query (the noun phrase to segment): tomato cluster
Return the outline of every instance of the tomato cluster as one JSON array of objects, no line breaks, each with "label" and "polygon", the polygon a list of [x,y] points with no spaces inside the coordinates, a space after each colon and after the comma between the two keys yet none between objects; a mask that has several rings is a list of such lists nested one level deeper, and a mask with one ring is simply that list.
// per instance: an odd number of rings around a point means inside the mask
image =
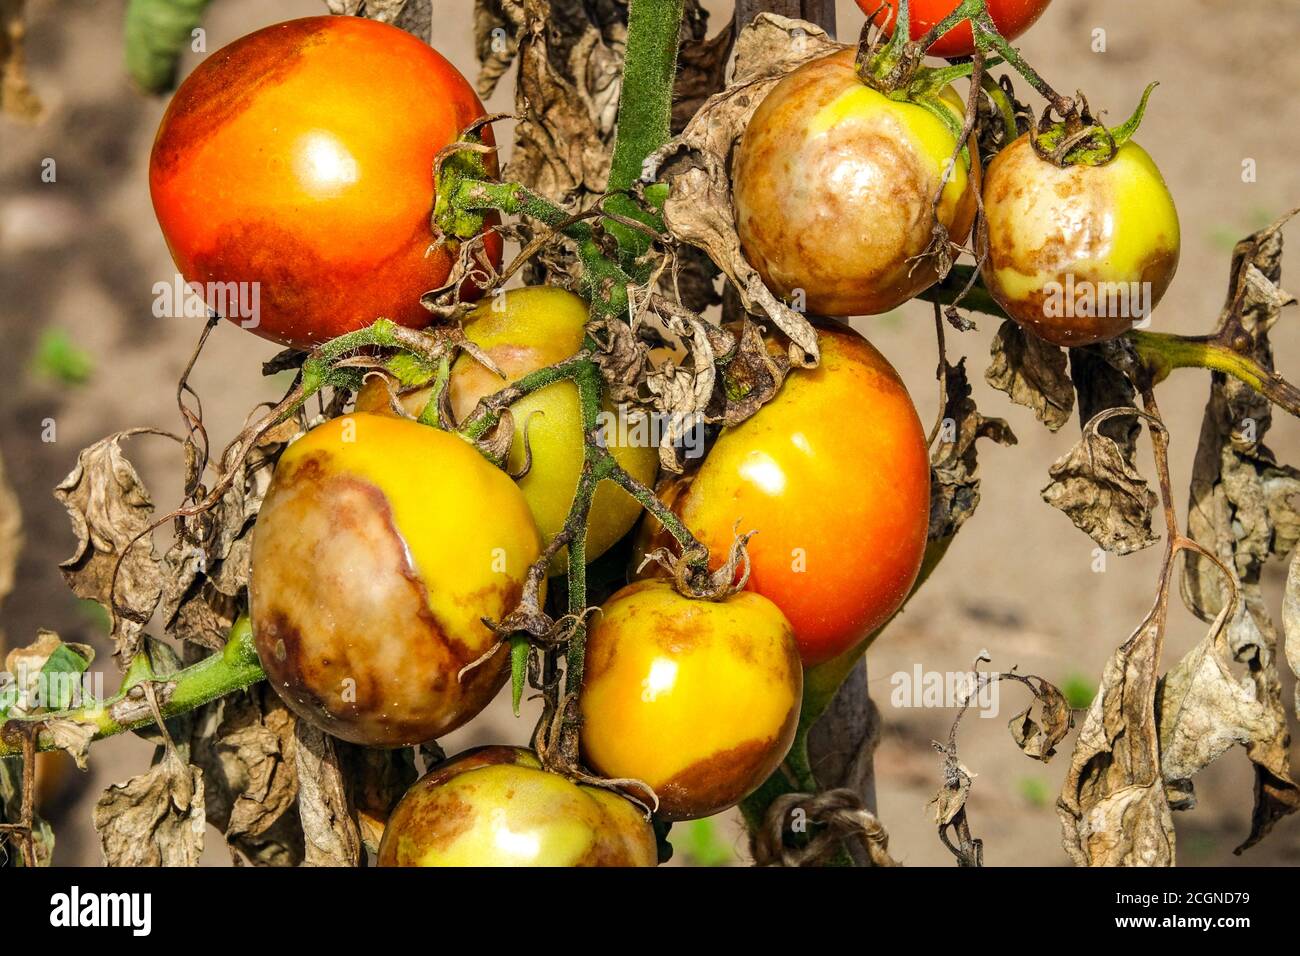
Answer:
[{"label": "tomato cluster", "polygon": [[[931,496],[928,442],[905,384],[885,357],[845,322],[818,318],[820,365],[793,373],[748,420],[720,429],[703,460],[659,483],[655,492],[721,569],[739,532],[749,532],[743,581],[713,600],[684,595],[685,581],[643,571],[652,556],[687,559],[669,530],[612,481],[599,486],[585,527],[588,562],[625,541],[636,573],[591,619],[580,700],[581,760],[595,775],[639,780],[653,790],[660,820],[696,819],[737,804],[780,767],[796,737],[806,670],[857,651],[901,606],[916,582],[926,550]],[[402,747],[436,739],[473,718],[498,694],[510,671],[509,653],[493,627],[519,605],[532,567],[563,528],[586,461],[586,432],[575,382],[558,379],[512,403],[515,434],[503,469],[456,433],[426,424],[436,388],[371,376],[348,412],[317,425],[282,453],[255,525],[249,598],[254,640],[270,681],[299,718],[363,746]],[[385,317],[413,327],[429,323],[419,297],[449,279],[453,254],[432,236],[433,156],[483,113],[467,82],[435,52],[397,29],[361,18],[316,17],[266,28],[212,55],[181,87],[161,123],[149,170],[156,212],[178,267],[189,282],[255,282],[262,291],[258,334],[305,349]],[[1048,306],[1051,289],[1067,281],[1145,283],[1158,300],[1178,263],[1178,216],[1150,156],[1128,141],[1106,163],[1056,166],[1025,136],[1007,145],[983,172],[975,142],[958,143],[965,106],[951,87],[935,92],[931,109],[867,86],[850,50],[807,63],[778,82],[758,107],[735,153],[736,228],[745,254],[773,292],[824,317],[885,313],[938,282],[935,235],[959,245],[970,236],[982,194],[983,280],[1009,316],[1049,341],[1074,346],[1119,335],[1130,316],[1058,317]],[[378,853],[381,865],[654,865],[656,836],[637,806],[621,796],[546,771],[533,751],[489,746],[436,765],[393,810]],[[458,425],[507,384],[577,355],[587,344],[588,304],[560,288],[530,287],[491,297],[462,320],[463,335],[504,374],[505,380],[465,353],[445,373],[447,403],[432,417]],[[604,436],[616,464],[646,487],[656,484],[659,449]],[[1008,37],[1029,26],[1047,2],[1006,1],[989,9]],[[969,30],[947,33],[929,52],[952,57],[971,52]],[[912,3],[914,37],[956,4]],[[561,549],[549,570],[560,575],[569,565]]]}]

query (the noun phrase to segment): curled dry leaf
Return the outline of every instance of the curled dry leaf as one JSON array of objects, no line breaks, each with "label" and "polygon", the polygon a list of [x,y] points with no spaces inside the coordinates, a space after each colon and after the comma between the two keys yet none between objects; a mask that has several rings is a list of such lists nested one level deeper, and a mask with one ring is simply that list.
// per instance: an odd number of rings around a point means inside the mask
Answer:
[{"label": "curled dry leaf", "polygon": [[120,445],[122,439],[153,430],[136,429],[110,435],[80,452],[76,467],[57,487],[54,494],[69,513],[78,541],[76,552],[60,565],[70,589],[79,597],[96,600],[112,614],[115,653],[122,662],[134,656],[139,647],[142,632],[162,594],[163,574],[149,532],[154,506],[135,469],[123,454]]},{"label": "curled dry leaf", "polygon": [[1041,492],[1044,501],[1065,513],[1078,528],[1086,533],[1103,549],[1121,555],[1144,549],[1159,540],[1152,529],[1152,512],[1159,500],[1116,440],[1099,431],[1099,426],[1122,412],[1116,408],[1097,414],[1084,428],[1082,438],[1068,453],[1053,464],[1049,472],[1052,481]]},{"label": "curled dry leaf", "polygon": [[252,529],[279,454],[303,429],[298,417],[292,417],[270,429],[236,466],[242,472],[211,510],[179,520],[177,538],[162,559],[164,578],[160,606],[164,627],[172,638],[212,649],[224,646],[226,635],[241,611],[250,570]]},{"label": "curled dry leaf", "polygon": [[928,539],[931,544],[949,541],[973,513],[979,502],[978,452],[977,441],[984,437],[1004,446],[1015,445],[1018,439],[1003,419],[985,417],[979,413],[972,398],[963,357],[955,366],[943,360],[942,390],[944,406],[931,451],[931,500]]},{"label": "curled dry leaf", "polygon": [[42,105],[32,90],[26,75],[24,0],[0,0],[0,112],[7,116],[26,121],[34,121],[40,118],[43,111]]},{"label": "curled dry leaf", "polygon": [[764,13],[738,33],[735,48],[736,56],[732,82],[725,90],[708,98],[680,134],[645,160],[642,180],[668,182],[671,193],[662,210],[668,231],[677,240],[705,251],[730,279],[746,311],[767,316],[790,340],[790,361],[799,366],[816,365],[819,355],[815,331],[804,316],[775,298],[743,256],[736,230],[729,172],[733,150],[760,101],[785,73],[808,61],[843,48],[815,24]]},{"label": "curled dry leaf", "polygon": [[309,866],[331,866],[354,867],[359,865],[362,858],[361,834],[353,815],[333,739],[318,729],[300,720],[296,725],[296,763],[299,788],[298,806],[305,842],[305,864]]},{"label": "curled dry leaf", "polygon": [[[1022,678],[1022,683],[1034,693],[1034,700],[1029,707],[1011,719],[1009,727],[1013,740],[1025,755],[1046,763],[1056,754],[1055,748],[1073,727],[1073,714],[1063,694],[1052,684],[1036,676]],[[1036,708],[1040,718],[1036,721],[1031,718],[1031,714]],[[999,675],[1006,679],[1012,675]]]},{"label": "curled dry leaf", "polygon": [[292,866],[301,863],[304,855],[303,837],[296,809],[298,791],[295,719],[274,691],[264,684],[214,702],[197,713],[191,737],[192,760],[203,770],[208,787],[207,820],[222,831],[235,862],[272,866]]},{"label": "curled dry leaf", "polygon": [[998,332],[991,347],[992,361],[985,374],[986,381],[995,388],[1006,393],[1012,401],[1033,410],[1037,418],[1052,431],[1056,431],[1069,420],[1074,406],[1074,387],[1068,373],[1066,351],[1025,332],[1016,322],[1005,320]]},{"label": "curled dry leaf", "polygon": [[[1217,558],[1236,579],[1231,581],[1207,558],[1189,551],[1181,591],[1188,608],[1207,622],[1221,615],[1235,590],[1242,604],[1215,640],[1213,634],[1181,663],[1169,679],[1179,678],[1179,715],[1191,724],[1213,718],[1218,723],[1204,730],[1203,747],[1167,773],[1172,776],[1198,764],[1197,757],[1213,758],[1233,741],[1243,744],[1255,770],[1255,803],[1251,831],[1237,853],[1255,844],[1267,834],[1277,820],[1300,809],[1300,792],[1289,763],[1290,742],[1278,665],[1278,637],[1259,583],[1267,560],[1292,554],[1300,534],[1300,471],[1280,464],[1263,441],[1271,423],[1271,405],[1238,380],[1215,374],[1212,381],[1193,469],[1188,518],[1188,534]],[[1274,366],[1268,335],[1284,307],[1295,300],[1280,288],[1283,225],[1289,216],[1240,242],[1234,251],[1230,289],[1215,332],[1269,370]],[[1247,675],[1238,681],[1226,667],[1229,660],[1245,665]]]},{"label": "curled dry leaf", "polygon": [[1153,611],[1106,663],[1100,687],[1084,720],[1057,805],[1065,850],[1076,864],[1090,866],[1172,866],[1176,859],[1171,809],[1160,768],[1159,740],[1155,714],[1156,673],[1163,641],[1170,573],[1166,567]]},{"label": "curled dry leaf", "polygon": [[145,773],[109,787],[96,803],[93,813],[94,825],[99,834],[106,866],[196,866],[202,851],[206,821],[204,809],[204,787],[202,771],[185,763],[174,747],[165,747],[159,760]]}]

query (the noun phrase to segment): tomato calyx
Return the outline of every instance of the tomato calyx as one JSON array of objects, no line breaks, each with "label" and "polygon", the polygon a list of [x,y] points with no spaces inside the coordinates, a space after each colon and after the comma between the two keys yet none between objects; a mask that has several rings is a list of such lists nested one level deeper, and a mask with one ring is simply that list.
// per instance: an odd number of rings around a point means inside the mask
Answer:
[{"label": "tomato calyx", "polygon": [[1075,165],[1101,166],[1113,160],[1122,146],[1132,138],[1141,124],[1151,93],[1159,83],[1153,82],[1146,87],[1135,111],[1123,124],[1109,129],[1092,115],[1085,95],[1080,91],[1064,113],[1058,113],[1056,106],[1049,104],[1043,112],[1031,141],[1036,154],[1044,160],[1062,168]]},{"label": "tomato calyx", "polygon": [[655,563],[668,572],[676,591],[684,597],[697,600],[722,601],[746,588],[752,568],[746,545],[756,531],[750,531],[744,534],[735,533],[727,560],[715,571],[708,571],[709,551],[702,546],[685,549],[679,556],[670,549],[662,547],[649,552],[636,570],[639,574],[649,563]]}]

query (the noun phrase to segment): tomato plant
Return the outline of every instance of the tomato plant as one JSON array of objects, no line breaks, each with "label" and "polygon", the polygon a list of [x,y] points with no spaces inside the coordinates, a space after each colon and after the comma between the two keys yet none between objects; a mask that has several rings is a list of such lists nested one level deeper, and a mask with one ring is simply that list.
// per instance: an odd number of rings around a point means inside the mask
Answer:
[{"label": "tomato plant", "polygon": [[798,717],[803,677],[789,624],[776,606],[757,594],[741,592],[719,602],[683,598],[667,581],[642,581],[617,592],[604,604],[588,638],[586,677],[581,700],[584,756],[591,767],[606,776],[635,778],[651,786],[659,798],[657,812],[663,819],[678,820],[709,816],[735,804],[759,786],[780,763],[791,746]]},{"label": "tomato plant", "polygon": [[544,771],[536,755],[519,747],[491,746],[468,751],[434,767],[407,792],[389,818],[379,850],[379,866],[655,866],[657,851],[654,832],[638,807],[609,790],[574,784],[560,775]]},{"label": "tomato plant", "polygon": [[[434,202],[433,157],[484,111],[468,82],[436,51],[395,27],[362,18],[320,16],[280,23],[247,35],[206,58],[177,90],[161,123],[150,160],[149,181],[156,215],[178,269],[191,284],[230,283],[240,297],[238,309],[211,299],[208,306],[273,341],[305,349],[384,317],[408,326],[423,327],[431,318],[418,302],[422,293],[444,284],[450,273],[455,251],[439,246],[429,224]],[[489,255],[499,257],[499,240],[490,236]]]},{"label": "tomato plant", "polygon": [[[578,392],[573,382],[559,381],[526,396],[511,406],[516,429],[508,464],[512,473],[524,472],[518,482],[547,543],[564,525],[583,464],[584,442]],[[581,349],[589,308],[579,296],[555,287],[514,289],[479,305],[463,322],[466,337],[480,347],[510,381],[575,355]],[[606,483],[595,490],[587,525],[586,557],[593,561],[630,530],[642,511],[640,505],[614,484]],[[505,383],[494,373],[466,354],[453,367],[448,390],[452,412],[457,420],[464,421],[481,399],[498,391]],[[630,441],[627,432],[609,428],[605,442],[617,462],[642,483],[653,484],[658,467],[658,453],[651,443]],[[358,394],[356,409],[392,415],[389,388],[375,377]],[[400,399],[407,412],[418,418],[434,393],[432,385],[408,391]],[[553,559],[552,573],[564,570],[564,551]],[[602,408],[615,422],[617,411],[608,400]]]},{"label": "tomato plant", "polygon": [[[696,473],[669,481],[664,497],[720,563],[736,530],[757,532],[746,547],[753,568],[746,587],[772,600],[792,623],[803,662],[813,665],[846,651],[884,623],[902,603],[917,576],[925,546],[929,514],[930,474],[925,436],[907,389],[883,355],[849,328],[825,327],[818,333],[823,356],[817,369],[789,377],[776,397],[749,420],[724,432]],[[663,531],[651,524],[641,538],[642,553],[667,543]],[[862,415],[840,416],[835,409],[862,409]],[[869,563],[855,557],[865,552],[873,556]]]},{"label": "tomato plant", "polygon": [[[988,0],[987,9],[999,32],[1008,40],[1018,37],[1034,24],[1049,5],[1050,0]],[[958,7],[962,0],[909,0],[910,38],[917,41]],[[933,56],[949,58],[969,56],[975,52],[974,38],[969,22],[963,22],[946,32],[931,45],[927,52]],[[898,0],[857,0],[857,4],[869,18],[873,18],[890,35],[898,15]]]},{"label": "tomato plant", "polygon": [[[974,219],[979,178],[978,158],[968,150],[971,165],[958,159],[946,184],[943,180],[958,143],[947,125],[921,105],[896,101],[865,85],[854,71],[854,52],[849,50],[807,63],[784,78],[763,100],[746,129],[735,159],[734,184],[737,227],[745,255],[775,294],[800,301],[813,313],[842,316],[886,313],[931,286],[939,276],[932,257],[923,257],[933,240],[932,211],[938,195],[937,219],[955,244],[965,241]],[[964,112],[961,102],[949,88],[941,98],[958,121]]]},{"label": "tomato plant", "polygon": [[987,253],[981,272],[988,291],[1009,316],[1040,337],[1059,346],[1080,346],[1115,337],[1146,319],[1170,285],[1179,261],[1180,235],[1177,209],[1158,169],[1146,151],[1132,141],[1123,143],[1112,160],[1101,165],[1082,164],[1059,167],[1036,155],[1028,133],[1001,151],[990,165],[983,194],[987,228]]},{"label": "tomato plant", "polygon": [[460,676],[460,672],[491,648],[495,637],[482,619],[500,620],[517,602],[526,568],[540,553],[540,537],[522,495],[509,479],[461,439],[418,423],[361,413],[329,420],[294,443],[281,457],[254,531],[249,598],[256,646],[271,683],[297,715],[341,738],[374,746],[402,746],[432,739],[471,719],[500,690],[508,671],[508,655],[499,653]]}]

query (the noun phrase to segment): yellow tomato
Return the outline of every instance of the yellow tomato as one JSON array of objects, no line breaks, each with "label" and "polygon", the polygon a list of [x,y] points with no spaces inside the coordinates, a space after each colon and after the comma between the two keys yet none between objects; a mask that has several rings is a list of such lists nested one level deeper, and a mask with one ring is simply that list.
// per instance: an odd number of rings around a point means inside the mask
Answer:
[{"label": "yellow tomato", "polygon": [[657,851],[653,830],[637,806],[607,790],[577,785],[558,775],[543,770],[534,753],[518,748],[497,746],[474,749],[434,768],[405,794],[389,819],[379,851],[379,866],[655,866]]},{"label": "yellow tomato", "polygon": [[440,736],[472,718],[498,691],[508,675],[508,655],[502,650],[458,680],[458,671],[488,651],[496,637],[482,619],[500,620],[517,606],[528,566],[541,554],[540,537],[523,496],[505,474],[486,461],[472,445],[451,434],[410,421],[356,413],[325,422],[292,444],[282,455],[254,528],[249,611],[259,654],[271,684],[300,717],[343,739],[373,746],[410,745]]},{"label": "yellow tomato", "polygon": [[[893,100],[861,83],[854,70],[855,51],[847,50],[810,62],[792,72],[772,89],[754,113],[738,150],[733,174],[738,233],[746,256],[775,295],[790,298],[802,291],[808,311],[824,315],[864,315],[890,311],[934,283],[938,276],[933,257],[920,258],[932,241],[933,204],[958,141],[945,123],[922,106]],[[943,191],[937,214],[953,243],[965,242],[974,219],[979,178],[978,158],[971,149],[971,169],[959,158]],[[958,121],[965,114],[961,99],[948,87],[942,98]]]},{"label": "yellow tomato", "polygon": [[[573,293],[550,287],[514,289],[479,305],[464,321],[466,338],[479,345],[506,375],[509,381],[572,356],[581,348],[588,312],[585,302]],[[576,385],[568,381],[555,383],[524,398],[512,405],[517,429],[508,464],[517,473],[525,463],[524,429],[532,454],[531,469],[518,481],[546,542],[563,528],[583,464],[583,437]],[[594,560],[631,529],[640,513],[640,505],[612,482],[602,482],[594,497],[587,530],[587,561]],[[479,400],[508,384],[468,356],[461,356],[452,372],[449,398],[458,422],[472,413]],[[606,445],[620,465],[644,484],[653,484],[658,469],[658,451],[652,442],[640,441],[634,430],[606,429]],[[373,378],[357,397],[357,410],[389,414],[389,395],[383,382]],[[417,417],[429,400],[431,388],[411,391],[400,398],[405,409]],[[560,553],[550,573],[563,573],[565,552]],[[604,411],[616,422],[617,410],[607,402]]]},{"label": "yellow tomato", "polygon": [[786,756],[797,726],[802,690],[802,670],[789,623],[773,603],[754,593],[742,592],[717,603],[683,598],[664,580],[635,583],[609,598],[594,621],[586,647],[585,679],[581,699],[583,755],[588,765],[603,776],[637,778],[656,790],[661,818],[677,820],[705,817],[733,805],[757,788]]},{"label": "yellow tomato", "polygon": [[1027,134],[1006,147],[991,161],[983,194],[988,230],[988,252],[981,269],[984,282],[992,296],[1013,319],[1046,341],[1063,346],[1081,346],[1118,336],[1148,316],[1173,280],[1180,254],[1180,228],[1175,204],[1153,160],[1138,144],[1126,142],[1111,161],[1099,166],[1079,165],[1061,168],[1038,157]]}]

